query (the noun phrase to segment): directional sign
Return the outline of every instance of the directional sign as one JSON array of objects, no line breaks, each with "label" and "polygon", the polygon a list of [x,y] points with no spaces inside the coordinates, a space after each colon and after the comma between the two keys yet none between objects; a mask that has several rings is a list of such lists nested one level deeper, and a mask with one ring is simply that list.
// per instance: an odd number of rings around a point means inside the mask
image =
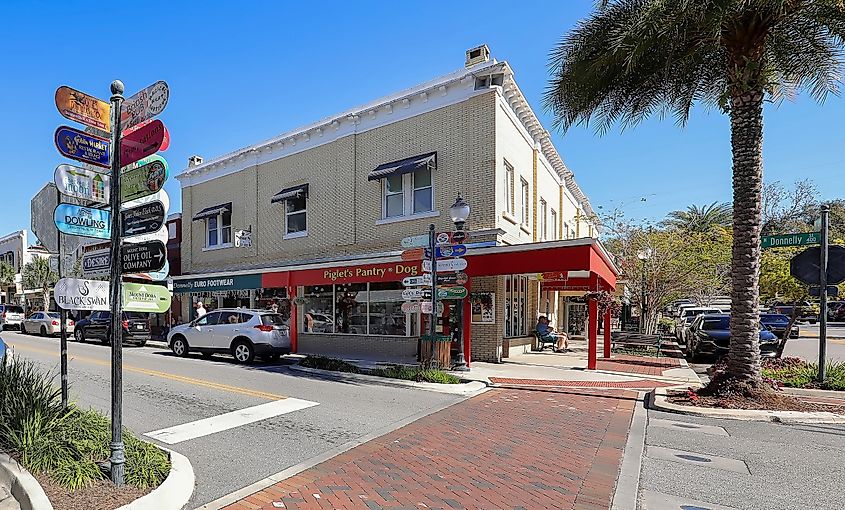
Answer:
[{"label": "directional sign", "polygon": [[407,248],[424,247],[429,245],[429,234],[419,235],[406,237],[402,239],[401,244],[402,248]]},{"label": "directional sign", "polygon": [[161,202],[164,206],[165,211],[170,210],[170,203],[169,196],[163,188],[157,193],[130,201],[121,204],[121,210],[126,210],[145,205],[151,204],[155,202]]},{"label": "directional sign", "polygon": [[460,286],[450,286],[446,287],[437,287],[437,299],[449,299],[451,300],[460,299],[467,297],[468,293],[467,288]]},{"label": "directional sign", "polygon": [[86,253],[83,255],[81,264],[82,268],[83,276],[87,277],[98,276],[108,276],[110,269],[110,251],[106,249],[107,250],[99,250]]},{"label": "directional sign", "polygon": [[430,274],[422,274],[424,275],[418,276],[407,277],[403,278],[402,282],[404,286],[415,286],[432,285],[432,280]]},{"label": "directional sign", "polygon": [[121,271],[123,274],[130,273],[146,273],[158,271],[162,269],[167,261],[165,245],[160,240],[136,244],[126,244],[121,247]]},{"label": "directional sign", "polygon": [[456,244],[460,244],[465,240],[467,236],[465,231],[456,231],[452,232],[441,232],[436,234],[435,241],[437,245]]},{"label": "directional sign", "polygon": [[110,144],[107,139],[94,136],[70,127],[61,126],[55,131],[54,138],[55,144],[60,153],[68,158],[87,163],[100,167],[109,168],[110,164]]},{"label": "directional sign", "polygon": [[130,236],[151,233],[158,231],[164,225],[166,212],[164,206],[161,202],[151,202],[153,203],[143,205],[126,210],[121,211],[121,236]]},{"label": "directional sign", "polygon": [[168,231],[165,225],[163,225],[159,230],[155,232],[128,237],[123,239],[123,242],[129,244],[135,244],[157,240],[167,244],[168,238]]},{"label": "directional sign", "polygon": [[437,274],[437,280],[438,284],[450,284],[463,285],[468,282],[468,275],[464,272],[461,271],[453,273],[441,273]]},{"label": "directional sign", "polygon": [[[161,145],[159,149],[160,153],[166,151],[170,144],[170,135],[168,130],[165,125],[164,138]],[[138,124],[127,129],[123,130],[123,136],[127,135],[149,124],[153,120],[147,120]]]},{"label": "directional sign", "polygon": [[782,247],[808,245],[820,244],[821,240],[821,234],[818,232],[809,232],[807,233],[795,233],[782,235],[768,236],[763,236],[761,239],[761,246],[763,249],[777,247]]},{"label": "directional sign", "polygon": [[166,106],[169,98],[169,88],[166,82],[162,81],[158,81],[133,95],[124,102],[121,109],[121,124],[126,128],[130,128],[146,120],[151,119],[161,113]]},{"label": "directional sign", "polygon": [[57,206],[54,212],[54,221],[59,231],[67,234],[102,239],[110,239],[110,213],[106,210],[85,207],[69,204],[62,203]]},{"label": "directional sign", "polygon": [[152,284],[123,283],[122,288],[123,310],[128,311],[138,312],[161,313],[165,312],[170,308],[171,300],[171,295],[167,288],[163,286]]},{"label": "directional sign", "polygon": [[150,281],[161,281],[167,279],[169,276],[170,271],[169,264],[167,260],[165,260],[165,265],[161,270],[157,271],[141,273],[129,274],[125,275],[128,277],[140,279]]},{"label": "directional sign", "polygon": [[79,310],[94,310],[105,311],[109,310],[109,282],[71,278],[62,278],[55,284],[53,294],[57,305],[62,309]]},{"label": "directional sign", "polygon": [[402,291],[402,295],[403,299],[407,300],[420,299],[430,299],[431,295],[431,290],[423,288],[410,288]]},{"label": "directional sign", "polygon": [[128,165],[153,154],[158,151],[163,141],[165,129],[163,123],[159,120],[155,120],[147,125],[123,137],[120,144],[121,167]]},{"label": "directional sign", "polygon": [[[437,258],[460,257],[466,254],[466,246],[458,244],[459,245],[447,245],[437,246],[435,251]],[[431,250],[426,249],[426,255],[430,257],[429,252]]]},{"label": "directional sign", "polygon": [[[459,258],[455,258],[453,259],[447,259],[437,260],[437,271],[460,271],[467,268],[467,260]],[[422,268],[424,272],[431,272],[432,265],[430,260],[422,260]]]},{"label": "directional sign", "polygon": [[55,97],[56,106],[59,112],[65,117],[71,120],[105,131],[110,131],[110,104],[95,97],[83,93],[66,86],[61,86],[56,90]]},{"label": "directional sign", "polygon": [[[792,276],[809,285],[819,285],[820,281],[820,262],[821,248],[817,246],[806,249],[791,259],[790,264],[790,272]],[[831,285],[837,285],[845,280],[845,247],[837,245],[830,245],[828,251],[827,283]]]},{"label": "directional sign", "polygon": [[[406,302],[402,304],[401,308],[403,312],[408,313],[420,313],[431,314],[432,306],[431,301],[424,301],[420,302]],[[438,315],[443,314],[444,306],[442,302],[437,302]]]},{"label": "directional sign", "polygon": [[57,166],[54,172],[54,181],[59,190],[62,194],[88,201],[106,204],[109,200],[110,192],[110,180],[109,176],[89,169],[77,167],[72,165],[65,164]]},{"label": "directional sign", "polygon": [[155,155],[150,158],[157,158],[141,166],[130,169],[121,173],[121,202],[126,202],[154,194],[161,190],[167,178],[168,164],[159,156]]},{"label": "directional sign", "polygon": [[405,250],[401,253],[401,260],[406,261],[411,261],[422,260],[425,255],[425,249],[421,248],[413,248]]}]

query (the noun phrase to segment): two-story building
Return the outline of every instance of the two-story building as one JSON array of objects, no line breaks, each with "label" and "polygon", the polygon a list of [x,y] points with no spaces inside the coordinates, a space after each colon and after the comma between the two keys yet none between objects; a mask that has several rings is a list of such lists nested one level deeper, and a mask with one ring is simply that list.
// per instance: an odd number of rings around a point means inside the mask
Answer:
[{"label": "two-story building", "polygon": [[[432,223],[441,232],[455,229],[448,210],[460,193],[472,208],[467,222],[468,300],[448,301],[437,322],[437,331],[462,337],[468,358],[496,362],[513,350],[529,349],[537,316],[546,313],[557,327],[577,336],[587,336],[590,309],[582,296],[589,291],[614,289],[616,270],[600,243],[593,210],[514,80],[509,64],[491,59],[486,45],[467,52],[465,67],[455,72],[242,149],[209,160],[195,155],[178,178],[182,189],[182,276],[174,277],[174,290],[181,303],[180,316],[187,320],[199,300],[208,308],[277,306],[289,320],[297,352],[392,358],[414,357],[420,333],[427,331],[428,314],[402,312],[402,278],[422,274],[421,260],[402,260],[400,242],[405,236],[425,234]],[[238,242],[246,231],[250,242]]]}]

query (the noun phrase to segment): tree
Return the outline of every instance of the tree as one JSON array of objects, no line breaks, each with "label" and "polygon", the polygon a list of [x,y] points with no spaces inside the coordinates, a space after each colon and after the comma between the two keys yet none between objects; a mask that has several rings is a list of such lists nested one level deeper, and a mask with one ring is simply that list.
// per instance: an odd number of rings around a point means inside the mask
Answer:
[{"label": "tree", "polygon": [[818,100],[837,90],[842,42],[845,35],[845,5],[837,0],[601,0],[595,13],[577,25],[551,53],[550,66],[552,78],[544,100],[556,117],[556,126],[564,129],[596,119],[601,133],[618,123],[624,128],[635,124],[652,114],[672,114],[681,125],[687,122],[693,102],[720,108],[730,116],[733,165],[733,234],[731,274],[731,338],[726,377],[712,385],[715,390],[733,387],[745,393],[761,386],[758,324],[762,167],[763,101],[767,98],[779,101],[805,88]]},{"label": "tree", "polygon": [[819,216],[819,205],[815,198],[818,193],[815,185],[809,178],[804,180],[796,181],[792,189],[787,189],[778,181],[764,183],[762,190],[762,225],[761,230],[763,235],[771,235],[801,231],[813,223],[814,219]]},{"label": "tree", "polygon": [[13,266],[7,262],[3,261],[0,264],[0,287],[4,288],[4,289],[14,284],[15,282],[16,271],[15,271]]},{"label": "tree", "polygon": [[44,309],[48,310],[50,299],[49,292],[51,287],[58,281],[58,275],[50,269],[49,259],[42,257],[35,257],[32,261],[24,266],[22,276],[24,288],[41,290],[44,301]]},{"label": "tree", "polygon": [[714,202],[711,204],[699,207],[695,205],[688,206],[686,210],[678,210],[670,212],[667,219],[664,222],[666,226],[674,228],[697,232],[707,232],[715,228],[726,228],[731,226],[732,210],[730,203],[722,203]]}]

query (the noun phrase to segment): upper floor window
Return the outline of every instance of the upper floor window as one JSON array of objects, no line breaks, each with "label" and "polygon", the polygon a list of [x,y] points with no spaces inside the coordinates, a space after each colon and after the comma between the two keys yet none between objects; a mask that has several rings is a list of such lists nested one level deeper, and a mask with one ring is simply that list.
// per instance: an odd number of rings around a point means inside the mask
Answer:
[{"label": "upper floor window", "polygon": [[527,227],[529,224],[530,211],[529,213],[530,201],[529,184],[525,179],[521,179],[521,224]]},{"label": "upper floor window", "polygon": [[505,170],[504,192],[505,204],[505,212],[513,216],[514,212],[514,168],[506,161],[504,162]]},{"label": "upper floor window", "polygon": [[307,206],[309,187],[308,183],[295,186],[283,189],[274,195],[271,200],[271,203],[284,202],[284,238],[301,237],[307,235]]},{"label": "upper floor window", "polygon": [[540,199],[540,215],[541,237],[542,240],[548,240],[547,210],[547,203],[544,199]]},{"label": "upper floor window", "polygon": [[214,247],[223,246],[231,244],[231,211],[224,211],[217,215],[208,217],[206,221],[206,232],[207,230],[206,243],[206,247]]},{"label": "upper floor window", "polygon": [[570,237],[570,231],[568,222],[563,224],[564,232],[564,239],[569,239]]},{"label": "upper floor window", "polygon": [[168,239],[175,239],[176,237],[176,222],[172,222],[167,225],[168,231]]},{"label": "upper floor window", "polygon": [[433,173],[437,166],[436,152],[432,152],[381,165],[369,173],[368,180],[381,180],[382,219],[386,219],[430,213],[434,211],[434,198]]},{"label": "upper floor window", "polygon": [[558,239],[558,225],[557,212],[553,209],[551,209],[550,212],[551,234],[553,239]]}]

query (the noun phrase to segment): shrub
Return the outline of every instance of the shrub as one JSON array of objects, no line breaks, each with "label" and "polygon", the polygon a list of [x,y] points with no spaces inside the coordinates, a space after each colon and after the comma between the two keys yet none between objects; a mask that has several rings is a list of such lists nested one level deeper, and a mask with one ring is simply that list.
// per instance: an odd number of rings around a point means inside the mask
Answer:
[{"label": "shrub", "polygon": [[338,359],[320,356],[309,355],[299,362],[299,365],[304,367],[311,368],[334,371],[352,373],[359,373],[360,369],[353,364]]},{"label": "shrub", "polygon": [[813,388],[829,390],[845,391],[845,362],[829,361],[826,368],[826,379],[819,384],[816,380],[818,376],[818,363],[809,363],[799,358],[785,358],[764,361],[762,365],[764,377],[780,382],[783,386],[802,388]]},{"label": "shrub", "polygon": [[461,382],[459,378],[455,376],[436,369],[424,369],[403,365],[394,365],[389,367],[380,369],[376,369],[372,371],[372,375],[397,379],[408,380],[420,382],[430,382],[444,384],[456,384]]}]

